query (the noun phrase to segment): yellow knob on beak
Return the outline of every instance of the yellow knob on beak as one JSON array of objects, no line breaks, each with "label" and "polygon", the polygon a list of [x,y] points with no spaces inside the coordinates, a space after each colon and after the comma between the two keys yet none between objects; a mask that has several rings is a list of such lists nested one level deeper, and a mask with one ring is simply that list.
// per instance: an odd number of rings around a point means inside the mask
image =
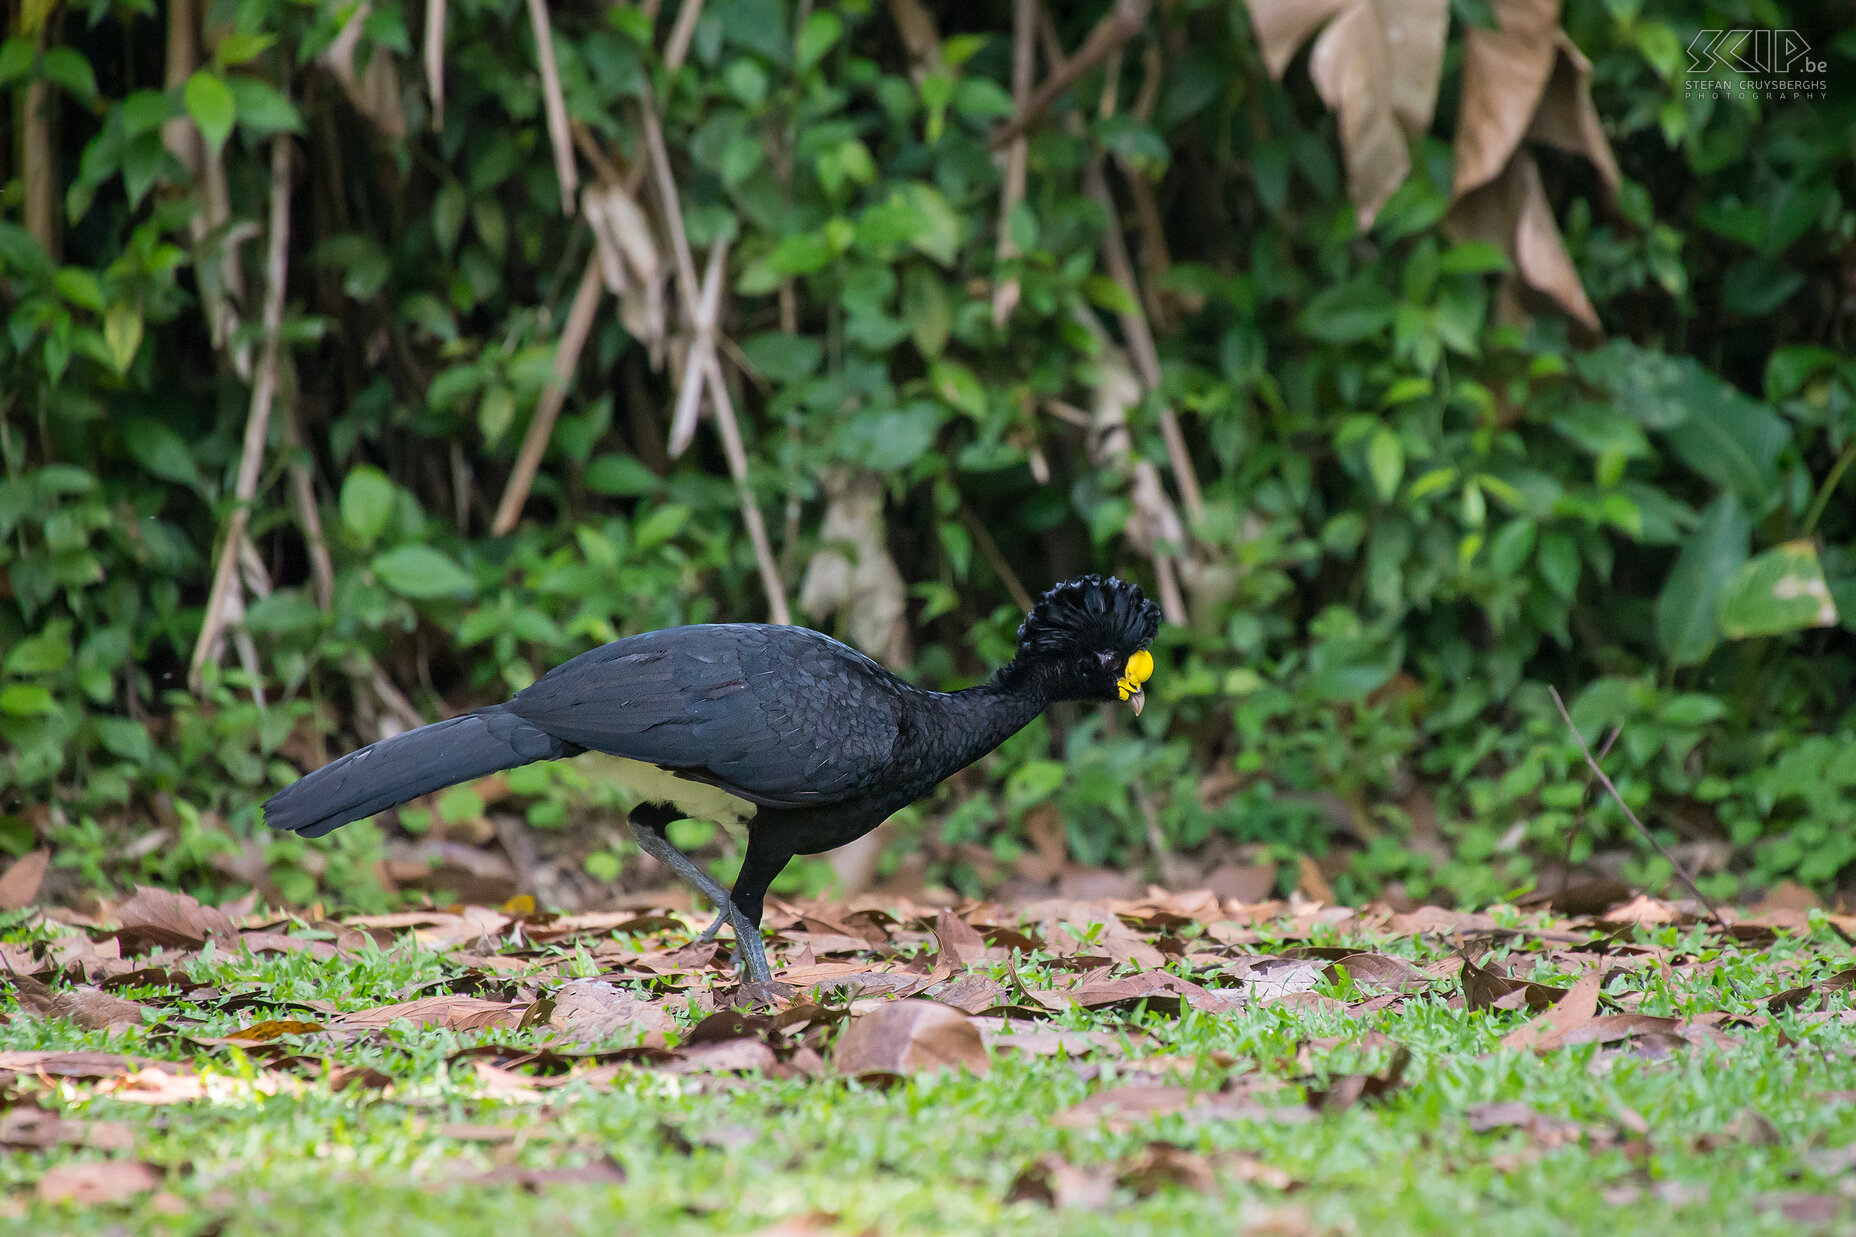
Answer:
[{"label": "yellow knob on beak", "polygon": [[1144,694],[1143,685],[1153,674],[1154,663],[1151,653],[1146,650],[1139,650],[1130,657],[1124,669],[1124,673],[1117,685],[1121,698],[1129,703],[1137,717],[1144,707]]}]

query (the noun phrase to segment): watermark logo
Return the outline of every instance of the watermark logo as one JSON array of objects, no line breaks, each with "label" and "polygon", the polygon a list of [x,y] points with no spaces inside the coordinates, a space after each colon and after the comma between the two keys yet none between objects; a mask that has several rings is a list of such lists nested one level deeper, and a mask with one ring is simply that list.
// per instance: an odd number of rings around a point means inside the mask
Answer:
[{"label": "watermark logo", "polygon": [[1827,61],[1816,57],[1807,41],[1795,30],[1740,29],[1700,31],[1687,49],[1689,61],[1685,96],[1743,99],[1800,99],[1823,98],[1827,89]]}]

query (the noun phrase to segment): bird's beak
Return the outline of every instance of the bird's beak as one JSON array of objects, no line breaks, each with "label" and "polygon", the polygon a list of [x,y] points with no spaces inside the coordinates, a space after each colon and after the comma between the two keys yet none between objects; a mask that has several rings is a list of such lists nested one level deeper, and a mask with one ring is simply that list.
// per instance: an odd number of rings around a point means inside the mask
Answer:
[{"label": "bird's beak", "polygon": [[1144,689],[1136,689],[1128,699],[1134,714],[1138,717],[1142,712],[1144,705]]}]

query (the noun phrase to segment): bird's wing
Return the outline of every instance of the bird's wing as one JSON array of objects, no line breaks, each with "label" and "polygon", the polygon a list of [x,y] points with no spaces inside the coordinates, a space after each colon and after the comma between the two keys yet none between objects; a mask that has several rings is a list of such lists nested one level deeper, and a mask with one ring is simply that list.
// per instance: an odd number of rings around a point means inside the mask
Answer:
[{"label": "bird's wing", "polygon": [[647,633],[600,647],[564,663],[516,696],[509,707],[521,717],[566,742],[679,771],[766,806],[813,805],[838,801],[872,784],[894,756],[900,706],[892,676],[854,650],[808,629],[744,624],[694,626]]}]

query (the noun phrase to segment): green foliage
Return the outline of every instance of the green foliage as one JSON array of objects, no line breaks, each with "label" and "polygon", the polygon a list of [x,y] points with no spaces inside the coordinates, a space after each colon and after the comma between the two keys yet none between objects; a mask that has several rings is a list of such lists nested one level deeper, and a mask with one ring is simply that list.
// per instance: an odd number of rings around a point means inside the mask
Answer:
[{"label": "green foliage", "polygon": [[[1333,124],[1305,86],[1270,83],[1240,8],[1169,6],[1135,42],[1160,57],[1120,56],[1115,83],[1092,71],[1029,132],[1027,194],[1003,219],[990,133],[1011,110],[1009,13],[944,14],[938,60],[912,66],[880,6],[710,2],[677,72],[638,8],[554,12],[566,110],[620,171],[647,163],[639,101],[660,109],[692,245],[731,241],[727,322],[751,480],[791,584],[816,548],[828,470],[869,468],[885,479],[890,549],[911,589],[916,679],[955,687],[1008,654],[1015,617],[995,556],[1031,588],[1085,565],[1153,580],[1129,479],[1060,415],[1116,385],[1118,316],[1153,318],[1163,380],[1128,409],[1129,449],[1166,469],[1161,409],[1179,413],[1204,503],[1191,522],[1190,625],[1168,628],[1140,723],[1067,715],[1030,733],[902,828],[956,882],[979,876],[958,846],[986,838],[1003,866],[1032,807],[1057,804],[1079,860],[1137,868],[1153,843],[1209,854],[1253,844],[1278,861],[1339,849],[1341,891],[1501,893],[1534,881],[1541,861],[1634,847],[1614,806],[1595,800],[1543,687],[1559,685],[1595,746],[1621,727],[1606,768],[1668,838],[1727,843],[1735,872],[1834,883],[1856,818],[1856,793],[1833,771],[1855,766],[1856,519],[1845,474],[1856,448],[1856,389],[1841,274],[1856,224],[1847,102],[1726,99],[1688,88],[1682,53],[1704,19],[1666,0],[1566,6],[1625,179],[1611,200],[1582,164],[1539,153],[1549,196],[1607,339],[1512,310],[1501,251],[1446,235],[1452,152],[1438,135],[1413,143],[1413,173],[1363,235],[1347,198]],[[213,854],[241,851],[259,800],[310,753],[374,738],[369,667],[382,666],[431,712],[496,699],[591,643],[667,623],[765,616],[734,487],[709,441],[668,462],[660,414],[676,397],[636,315],[603,306],[517,532],[490,537],[490,512],[553,373],[555,340],[591,243],[581,213],[563,214],[524,7],[502,0],[449,13],[444,127],[433,131],[404,6],[377,6],[358,28],[355,79],[387,67],[405,137],[327,69],[347,9],[257,2],[228,13],[210,63],[166,89],[157,58],[122,63],[112,25],[66,20],[0,44],[0,85],[44,79],[57,93],[64,150],[53,251],[22,227],[23,172],[0,188],[0,847],[49,836],[97,879],[206,877]],[[232,510],[258,320],[272,138],[296,135],[283,386],[250,528],[273,588],[244,611],[264,683],[235,668],[184,690],[220,535]],[[1797,26],[1835,80],[1856,70],[1856,39],[1799,3],[1725,9],[1717,24]],[[190,122],[224,161],[229,216],[216,222],[163,133]],[[334,574],[325,606],[288,468],[307,470]],[[527,789],[531,824],[561,825],[587,792],[563,778]],[[1100,256],[1105,232],[1125,225],[1143,283],[1131,295]],[[1084,171],[1099,151],[1124,220],[1106,217]],[[1077,46],[1102,5],[1059,14],[1065,45]],[[1012,317],[994,325],[993,284],[1018,282]],[[1447,133],[1458,61],[1449,60],[1437,134]],[[281,841],[262,839],[274,861],[317,879]],[[155,816],[176,842],[139,850]]]}]

